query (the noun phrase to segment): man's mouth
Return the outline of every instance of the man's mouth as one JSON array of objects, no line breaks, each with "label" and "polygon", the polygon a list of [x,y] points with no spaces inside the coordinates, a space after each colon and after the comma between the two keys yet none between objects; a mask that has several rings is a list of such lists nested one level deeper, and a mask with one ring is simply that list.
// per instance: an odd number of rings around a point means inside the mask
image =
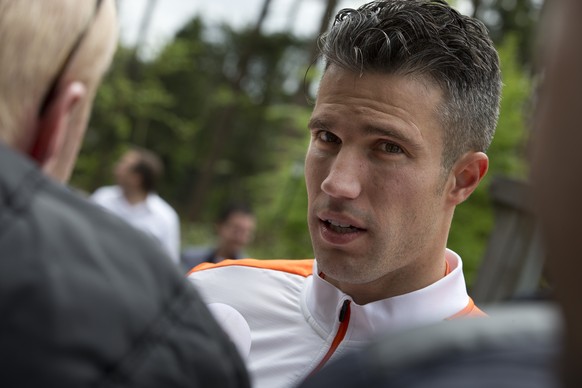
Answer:
[{"label": "man's mouth", "polygon": [[327,227],[327,228],[336,233],[343,234],[354,233],[359,231],[363,231],[363,229],[354,226],[349,224],[343,224],[333,220],[322,220],[323,222]]}]

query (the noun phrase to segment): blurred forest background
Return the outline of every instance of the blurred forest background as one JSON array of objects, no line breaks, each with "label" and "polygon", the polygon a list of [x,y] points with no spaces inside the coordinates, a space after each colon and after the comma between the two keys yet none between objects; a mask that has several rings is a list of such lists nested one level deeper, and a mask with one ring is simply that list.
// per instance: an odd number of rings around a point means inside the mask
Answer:
[{"label": "blurred forest background", "polygon": [[[244,28],[235,29],[227,24],[210,25],[202,18],[194,16],[154,58],[143,59],[139,54],[139,42],[133,47],[120,46],[113,64],[97,96],[86,139],[71,184],[88,193],[103,185],[112,183],[112,167],[118,157],[130,143],[151,149],[161,156],[165,164],[165,173],[159,192],[178,212],[181,218],[183,246],[212,243],[214,218],[224,202],[245,200],[253,206],[258,218],[258,234],[246,253],[257,258],[302,258],[313,257],[305,218],[307,201],[303,173],[303,160],[309,137],[306,127],[321,70],[316,61],[316,36],[300,38],[290,32],[265,33],[263,26],[273,5],[272,0],[263,0],[255,21]],[[448,245],[464,257],[466,274],[470,285],[494,221],[488,190],[492,176],[501,175],[524,179],[527,175],[528,114],[535,77],[535,61],[531,53],[535,39],[533,32],[543,6],[543,0],[464,0],[471,3],[471,13],[487,25],[500,53],[504,84],[501,115],[494,142],[489,151],[490,171],[485,181],[467,202],[458,207]],[[337,0],[318,0],[324,3],[324,12],[320,16],[320,31],[326,30],[338,6]],[[157,0],[148,0],[140,31],[145,35]],[[354,0],[354,8],[366,2]]]}]

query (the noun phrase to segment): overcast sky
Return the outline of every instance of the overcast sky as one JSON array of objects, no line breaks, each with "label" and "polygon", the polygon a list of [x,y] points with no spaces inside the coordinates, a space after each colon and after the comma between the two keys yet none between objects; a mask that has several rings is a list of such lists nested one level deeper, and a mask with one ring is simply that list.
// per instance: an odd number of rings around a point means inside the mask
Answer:
[{"label": "overcast sky", "polygon": [[[215,24],[225,22],[236,27],[243,27],[255,21],[258,16],[263,0],[157,0],[153,17],[146,41],[146,46],[154,50],[169,41],[175,33],[180,28],[195,15],[201,15],[207,23]],[[268,31],[287,30],[291,29],[297,34],[310,36],[315,34],[319,26],[319,21],[323,12],[323,0],[273,0],[265,27]],[[148,0],[118,0],[121,38],[122,42],[127,45],[135,44],[139,28]],[[340,0],[338,8],[361,5],[362,1],[353,0]],[[293,12],[297,12],[297,16],[291,17]]]}]

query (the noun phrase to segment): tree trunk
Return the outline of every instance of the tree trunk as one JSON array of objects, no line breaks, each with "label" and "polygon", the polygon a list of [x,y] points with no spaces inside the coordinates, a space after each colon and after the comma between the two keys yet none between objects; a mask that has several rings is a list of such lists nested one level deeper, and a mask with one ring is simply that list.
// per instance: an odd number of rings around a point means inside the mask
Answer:
[{"label": "tree trunk", "polygon": [[[319,55],[318,48],[318,40],[319,36],[327,31],[330,25],[330,21],[337,6],[338,0],[326,0],[326,6],[320,22],[320,26],[318,34],[313,40],[310,51],[310,55],[308,63],[309,69],[316,64]],[[311,81],[307,76],[304,80],[302,87],[299,87],[294,99],[298,105],[306,105],[308,101],[306,97],[309,95],[309,90],[311,85]]]},{"label": "tree trunk", "polygon": [[[147,36],[155,10],[157,4],[157,0],[148,0],[145,10],[141,19],[136,42],[128,64],[128,76],[137,88],[142,75],[140,71],[141,67],[138,57],[140,49],[143,45]],[[141,146],[145,146],[147,139],[147,133],[149,125],[149,120],[142,116],[132,119],[133,124],[132,127],[131,138],[134,143]]]},{"label": "tree trunk", "polygon": [[[237,74],[234,80],[234,87],[237,92],[240,92],[242,89],[242,82],[248,71],[248,66],[249,62],[253,55],[253,48],[251,45],[247,45],[245,50],[241,54],[238,65],[238,69]],[[262,8],[253,30],[251,33],[251,38],[248,42],[253,42],[255,37],[259,37],[261,33],[262,26],[267,16],[272,0],[264,0]]]},{"label": "tree trunk", "polygon": [[472,13],[470,16],[474,18],[477,17],[479,11],[481,6],[482,0],[472,0],[472,4],[473,8]]},{"label": "tree trunk", "polygon": [[[209,145],[209,152],[198,180],[193,190],[188,213],[189,219],[193,221],[199,219],[201,211],[208,197],[215,174],[215,167],[217,162],[224,157],[225,141],[229,139],[238,110],[238,97],[243,91],[242,83],[248,72],[248,65],[253,55],[253,47],[249,44],[242,53],[238,63],[238,70],[232,85],[235,97],[232,102],[226,106],[213,127],[208,129],[212,131],[212,138]],[[250,37],[260,36],[262,27],[267,16],[272,0],[264,0],[261,10]],[[251,43],[255,39],[250,39]]]}]

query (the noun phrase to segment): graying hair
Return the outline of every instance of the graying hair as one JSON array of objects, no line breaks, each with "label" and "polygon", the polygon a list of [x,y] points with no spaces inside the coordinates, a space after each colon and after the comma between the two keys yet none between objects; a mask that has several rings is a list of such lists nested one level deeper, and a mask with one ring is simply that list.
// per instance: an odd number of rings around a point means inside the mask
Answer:
[{"label": "graying hair", "polygon": [[449,170],[457,159],[467,151],[486,151],[491,143],[498,119],[501,88],[501,78],[498,55],[483,23],[478,20],[458,13],[442,0],[386,0],[370,2],[357,9],[343,9],[337,14],[331,29],[320,37],[319,46],[327,68],[332,64],[361,75],[366,71],[424,77],[439,86],[444,94],[443,106],[437,107],[444,130],[442,163],[445,170]]}]

